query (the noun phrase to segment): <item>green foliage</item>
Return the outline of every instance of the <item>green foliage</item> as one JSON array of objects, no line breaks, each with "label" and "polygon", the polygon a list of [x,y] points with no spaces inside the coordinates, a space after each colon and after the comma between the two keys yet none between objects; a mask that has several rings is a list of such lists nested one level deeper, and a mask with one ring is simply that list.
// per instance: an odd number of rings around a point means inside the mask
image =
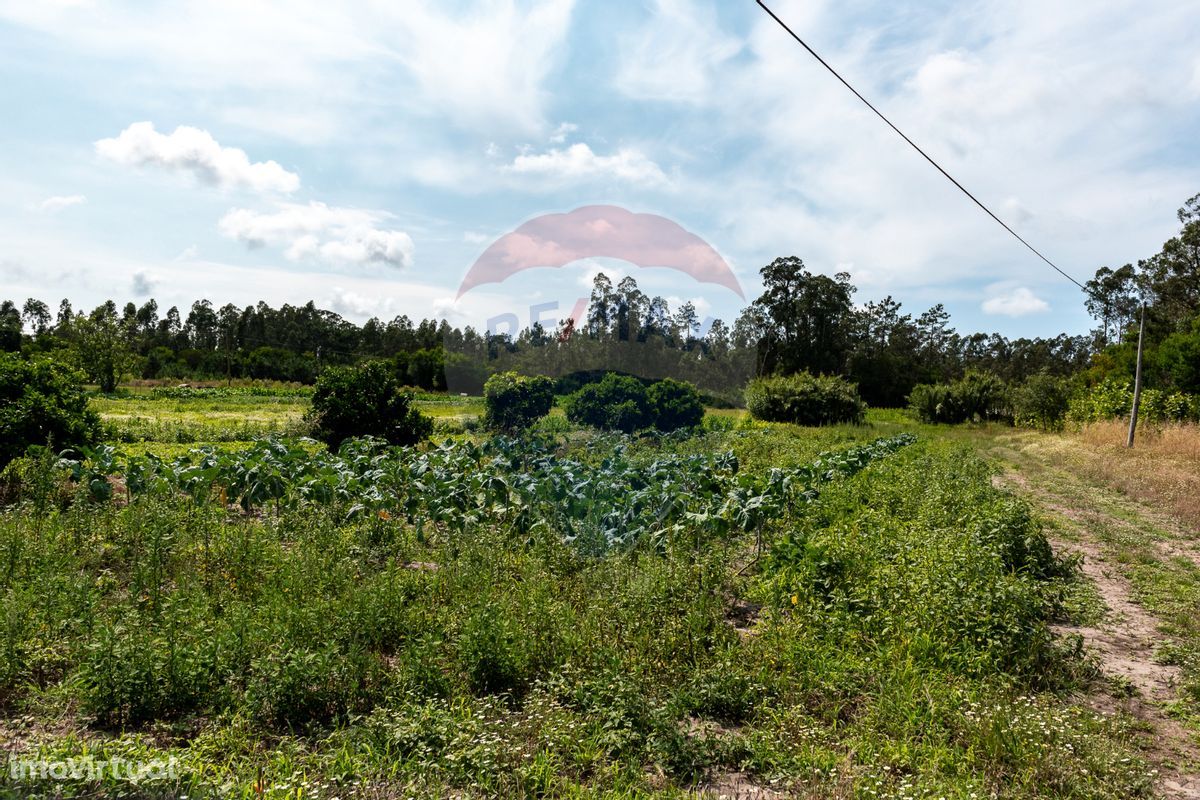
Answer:
[{"label": "green foliage", "polygon": [[628,433],[651,428],[665,433],[684,430],[690,431],[698,428],[704,418],[705,409],[701,394],[691,383],[668,378],[648,384],[634,377],[607,372],[599,381],[586,384],[568,396],[564,404],[567,418],[572,422],[601,429]]},{"label": "green foliage", "polygon": [[428,437],[432,431],[432,421],[416,410],[412,393],[402,392],[393,371],[385,362],[368,362],[358,366],[330,368],[321,374],[314,391],[309,419],[313,423],[315,436],[335,448],[348,438],[366,436],[378,437],[396,445],[414,444]]},{"label": "green foliage", "polygon": [[1042,373],[1031,377],[1026,382],[1012,389],[1010,401],[1014,424],[1047,431],[1058,430],[1062,428],[1070,403],[1072,392],[1070,380]]},{"label": "green foliage", "polygon": [[668,455],[650,460],[636,458],[623,446],[616,446],[600,466],[577,459],[556,456],[539,440],[494,439],[482,446],[463,441],[449,442],[427,453],[408,448],[385,449],[383,440],[349,439],[336,454],[273,441],[260,441],[236,453],[205,446],[168,463],[152,455],[122,458],[108,445],[89,452],[86,460],[62,462],[75,482],[91,488],[95,500],[108,500],[113,475],[121,477],[130,496],[183,495],[200,504],[219,498],[219,504],[235,503],[248,511],[266,506],[297,509],[316,503],[342,504],[350,518],[373,512],[464,531],[487,512],[501,517],[518,533],[551,532],[583,552],[600,553],[637,544],[644,539],[661,541],[686,519],[709,535],[720,537],[735,531],[753,530],[771,509],[813,497],[819,484],[858,471],[867,464],[913,442],[912,435],[902,434],[865,445],[818,455],[814,463],[774,471],[767,480],[738,474],[739,462],[732,453]]},{"label": "green foliage", "polygon": [[[989,469],[965,450],[895,438],[865,444],[850,427],[797,436],[778,426],[639,443],[608,435],[589,436],[571,453],[501,440],[418,451],[349,441],[341,455],[292,452],[281,445],[247,454],[240,485],[294,486],[246,514],[231,513],[219,495],[234,460],[207,453],[151,489],[152,474],[96,450],[92,463],[125,468],[129,503],[77,503],[60,511],[0,514],[0,573],[7,613],[0,616],[0,696],[39,725],[38,757],[179,757],[181,778],[169,790],[203,798],[216,785],[239,797],[343,796],[384,792],[407,796],[687,795],[711,774],[744,773],[750,783],[813,796],[1059,797],[1066,785],[1082,798],[1146,796],[1152,783],[1119,720],[1098,717],[1065,700],[1079,658],[1054,645],[1047,628],[1065,577],[1024,505],[991,487]],[[559,527],[593,513],[598,529],[648,530],[629,547],[588,554],[564,541]],[[141,794],[159,785],[7,783],[25,796]],[[60,702],[100,724],[80,736],[64,735]],[[745,569],[759,535],[768,554]],[[346,494],[325,492],[323,481],[345,482]],[[745,455],[743,466],[721,449],[726,442]],[[814,457],[814,441],[841,445]],[[854,770],[844,770],[846,752],[859,753]]]},{"label": "green foliage", "polygon": [[651,426],[653,422],[647,390],[643,383],[632,376],[608,372],[600,381],[586,385],[567,397],[565,403],[566,416],[572,422],[604,430],[611,430],[629,433]]},{"label": "green foliage", "polygon": [[992,488],[990,467],[964,448],[943,445],[917,450],[883,462],[862,480],[826,490],[806,521],[776,544],[767,560],[777,605],[798,617],[799,624],[818,625],[849,647],[856,641],[867,647],[900,647],[909,659],[964,674],[1014,674],[1037,680],[1051,655],[1051,634],[1045,622],[1058,596],[1046,590],[1045,580],[1068,572],[1054,557],[1046,539],[1027,505]]},{"label": "green foliage", "polygon": [[791,256],[776,259],[760,270],[764,292],[747,310],[760,320],[762,341],[767,355],[764,369],[789,373],[804,371],[834,373],[843,368],[853,337],[854,315],[851,297],[854,290],[847,273],[839,273],[833,277],[808,272],[801,258]]},{"label": "green foliage", "polygon": [[[1069,405],[1068,418],[1075,423],[1086,423],[1128,417],[1131,411],[1133,395],[1133,383],[1114,378],[1110,378],[1073,396]],[[1200,421],[1200,396],[1143,388],[1139,410],[1139,418],[1148,423],[1191,422]]]},{"label": "green foliage", "polygon": [[[1067,701],[1079,658],[1054,645],[1046,629],[1066,577],[1024,505],[991,487],[989,469],[965,450],[893,437],[870,443],[851,426],[796,434],[784,426],[760,426],[693,437],[635,441],[612,435],[586,435],[568,446],[496,439],[417,450],[352,439],[339,454],[263,442],[240,456],[207,449],[173,465],[96,450],[75,476],[82,489],[119,473],[131,492],[121,501],[0,514],[0,578],[7,612],[0,616],[0,697],[38,727],[37,757],[179,757],[181,777],[163,792],[205,797],[217,786],[238,797],[353,796],[683,796],[716,774],[744,773],[750,783],[813,796],[1056,797],[1147,797],[1152,783],[1119,719],[1100,718]],[[22,796],[112,796],[155,792],[159,784],[18,783],[0,775],[0,791]],[[99,725],[64,735],[64,705]],[[627,546],[588,550],[582,543],[609,534]],[[227,506],[241,497],[255,498],[241,515]],[[750,562],[759,536],[769,555]]]},{"label": "green foliage", "polygon": [[1190,329],[1170,334],[1159,344],[1154,353],[1151,369],[1157,371],[1167,383],[1181,392],[1200,395],[1200,314],[1192,320]]},{"label": "green foliage", "polygon": [[521,376],[514,372],[504,372],[490,376],[484,385],[485,411],[485,424],[490,428],[511,432],[524,430],[549,413],[554,403],[554,381],[543,376]]},{"label": "green foliage", "polygon": [[750,383],[745,392],[746,405],[752,415],[759,420],[814,426],[847,422],[859,424],[865,419],[866,405],[859,397],[855,385],[837,376],[815,376],[807,372],[789,376],[773,376],[758,378]]},{"label": "green foliage", "polygon": [[310,398],[313,393],[313,388],[293,384],[275,386],[265,385],[221,386],[199,387],[184,386],[166,387],[161,386],[152,388],[148,395],[133,395],[134,398],[146,397],[152,399],[197,400],[219,400],[239,398]]},{"label": "green foliage", "polygon": [[98,384],[101,392],[110,393],[114,391],[119,381],[134,368],[136,358],[130,347],[126,331],[114,312],[103,313],[98,309],[90,316],[78,315],[70,322],[69,333],[78,366],[90,380]]},{"label": "green foliage", "polygon": [[688,383],[667,378],[651,384],[647,391],[648,400],[656,429],[665,432],[680,430],[692,430],[699,426],[704,419],[705,409],[699,393],[695,387]]},{"label": "green foliage", "polygon": [[0,467],[24,453],[30,445],[48,445],[55,449],[92,444],[99,433],[99,419],[89,408],[87,398],[81,386],[82,375],[62,363],[47,357],[23,358],[16,354],[0,353]]},{"label": "green foliage", "polygon": [[531,640],[526,637],[518,621],[504,609],[493,605],[480,608],[468,618],[457,642],[458,657],[470,689],[477,694],[498,694],[519,692],[527,686],[530,661],[528,650]]},{"label": "green foliage", "polygon": [[948,384],[918,384],[909,396],[909,403],[922,421],[932,423],[960,423],[970,421],[1002,420],[1012,418],[1008,406],[1008,392],[1004,382],[997,377],[988,373],[970,372],[961,379]]}]

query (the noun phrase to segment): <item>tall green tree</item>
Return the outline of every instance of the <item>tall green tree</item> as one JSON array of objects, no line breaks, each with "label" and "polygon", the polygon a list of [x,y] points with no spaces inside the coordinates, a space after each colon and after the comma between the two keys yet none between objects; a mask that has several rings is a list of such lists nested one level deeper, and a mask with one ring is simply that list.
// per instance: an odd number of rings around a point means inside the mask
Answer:
[{"label": "tall green tree", "polygon": [[800,258],[792,256],[777,259],[761,269],[764,292],[751,306],[762,329],[763,364],[767,370],[789,374],[805,370],[816,373],[839,374],[844,370],[855,324],[851,297],[854,291],[847,273],[838,273],[833,278],[809,272]]},{"label": "tall green tree", "polygon": [[52,318],[49,307],[43,301],[33,298],[28,298],[24,303],[22,316],[35,336],[42,336],[49,327]]},{"label": "tall green tree", "polygon": [[12,301],[4,300],[0,305],[0,351],[14,352],[21,350],[23,323],[20,311]]},{"label": "tall green tree", "polygon": [[133,369],[136,359],[130,347],[126,329],[115,314],[115,310],[102,305],[90,315],[77,314],[70,324],[70,335],[77,363],[88,379],[98,384],[101,391],[107,393],[113,392],[121,379]]}]

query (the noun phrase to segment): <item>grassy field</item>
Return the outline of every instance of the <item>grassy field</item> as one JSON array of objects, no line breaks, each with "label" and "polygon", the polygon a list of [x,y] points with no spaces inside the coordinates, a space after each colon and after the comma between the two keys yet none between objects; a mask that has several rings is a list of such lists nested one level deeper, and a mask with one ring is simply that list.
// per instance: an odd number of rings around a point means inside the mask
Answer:
[{"label": "grassy field", "polygon": [[[256,439],[268,436],[300,436],[307,432],[302,420],[309,407],[309,394],[302,390],[262,390],[253,394],[243,387],[212,386],[186,390],[176,390],[163,387],[140,387],[123,392],[120,396],[93,396],[91,404],[105,425],[106,438],[112,442],[135,447],[125,449],[175,457],[198,445],[208,444],[242,447]],[[439,432],[450,433],[472,428],[483,412],[482,398],[419,393],[417,403],[421,411],[434,419]]]},{"label": "grassy field", "polygon": [[[872,412],[867,425],[812,429],[752,423],[736,412],[714,412],[696,436],[630,439],[571,429],[560,415],[546,421],[540,444],[492,440],[471,422],[483,410],[477,398],[422,397],[421,409],[443,421],[435,445],[416,451],[344,450],[248,442],[263,433],[291,433],[307,406],[304,397],[152,397],[94,400],[112,430],[134,440],[64,483],[60,473],[32,470],[23,504],[0,511],[0,571],[4,601],[0,672],[5,747],[50,763],[85,756],[173,764],[173,774],[129,781],[0,777],[0,789],[14,796],[313,797],[981,797],[1110,798],[1169,796],[1191,775],[1200,642],[1195,612],[1200,590],[1185,505],[1143,506],[1116,478],[1122,453],[1102,454],[1096,432],[1039,435],[997,426],[919,427],[901,412]],[[1162,641],[1146,653],[1106,651],[1106,628]],[[1158,673],[1117,674],[1115,655],[1159,666],[1177,681],[1159,693]],[[220,444],[215,456],[188,455],[189,439]],[[1090,471],[1078,458],[1112,462]],[[1109,579],[1092,569],[1103,556]]]}]

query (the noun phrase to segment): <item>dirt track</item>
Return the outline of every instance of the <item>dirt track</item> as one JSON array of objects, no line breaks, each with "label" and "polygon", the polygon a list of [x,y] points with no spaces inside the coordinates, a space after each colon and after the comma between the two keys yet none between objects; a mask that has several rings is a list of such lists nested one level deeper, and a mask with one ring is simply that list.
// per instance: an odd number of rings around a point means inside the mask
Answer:
[{"label": "dirt track", "polygon": [[[1138,603],[1123,562],[1114,557],[1113,536],[1138,537],[1142,547],[1158,559],[1185,558],[1200,566],[1195,533],[1167,518],[1159,510],[1143,507],[1106,487],[1090,484],[1050,462],[1038,448],[1015,444],[1000,448],[999,458],[1009,466],[996,482],[1022,495],[1053,521],[1060,535],[1052,535],[1051,544],[1060,555],[1079,555],[1084,576],[1092,583],[1108,611],[1100,622],[1087,626],[1058,626],[1055,631],[1063,636],[1081,636],[1086,650],[1097,658],[1102,671],[1112,684],[1108,692],[1102,686],[1084,700],[1098,711],[1129,713],[1146,731],[1141,743],[1144,757],[1160,771],[1159,793],[1163,798],[1200,798],[1200,735],[1168,713],[1172,704],[1179,700],[1181,669],[1156,656],[1166,641],[1160,620]],[[1162,530],[1162,538],[1147,538],[1146,529]],[[1119,504],[1120,515],[1110,511]]]}]

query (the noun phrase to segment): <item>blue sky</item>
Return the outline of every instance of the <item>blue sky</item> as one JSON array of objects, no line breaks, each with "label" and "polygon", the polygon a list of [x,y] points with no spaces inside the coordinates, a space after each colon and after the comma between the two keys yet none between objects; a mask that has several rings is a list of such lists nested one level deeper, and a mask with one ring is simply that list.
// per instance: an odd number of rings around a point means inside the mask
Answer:
[{"label": "blue sky", "polygon": [[[71,1],[0,3],[0,101],[7,110],[0,135],[0,269],[7,297],[91,307],[106,298],[184,305],[199,297],[239,304],[315,301],[350,318],[436,315],[480,327],[487,318],[553,300],[566,312],[598,269],[635,277],[650,291],[731,321],[743,304],[732,291],[703,287],[676,272],[598,261],[527,273],[454,301],[459,281],[489,242],[536,215],[602,203],[667,216],[707,240],[727,259],[751,298],[758,294],[757,269],[778,255],[798,255],[817,272],[850,271],[861,302],[892,294],[914,313],[943,302],[959,331],[994,330],[1013,336],[1087,331],[1079,292],[1004,233],[859,104],[749,1],[515,2],[282,3],[186,2],[159,5]],[[772,7],[919,143],[1028,239],[1078,278],[1154,253],[1176,229],[1174,210],[1200,188],[1200,15],[1178,0],[895,2],[781,2]]]}]

